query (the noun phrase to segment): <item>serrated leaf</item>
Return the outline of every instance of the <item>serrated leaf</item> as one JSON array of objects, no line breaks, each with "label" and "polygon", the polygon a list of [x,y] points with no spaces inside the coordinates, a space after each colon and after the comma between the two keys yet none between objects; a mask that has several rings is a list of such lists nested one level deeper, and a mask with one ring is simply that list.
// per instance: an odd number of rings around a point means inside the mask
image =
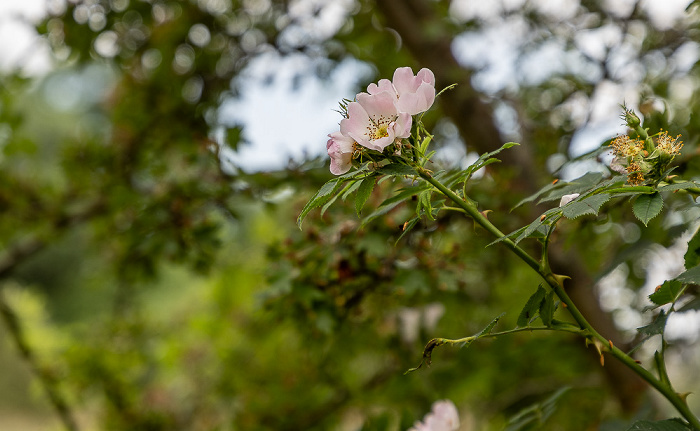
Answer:
[{"label": "serrated leaf", "polygon": [[644,336],[649,337],[656,335],[662,334],[664,331],[666,323],[668,317],[663,309],[659,314],[655,320],[651,323],[643,327],[637,328],[637,331]]},{"label": "serrated leaf", "polygon": [[357,191],[355,199],[355,207],[358,217],[361,213],[362,209],[369,198],[376,184],[375,177],[368,177],[363,179]]},{"label": "serrated leaf", "polygon": [[633,205],[633,213],[646,227],[649,221],[658,215],[661,211],[663,207],[663,199],[659,193],[656,192],[651,194],[645,194],[638,196]]},{"label": "serrated leaf", "polygon": [[537,290],[528,300],[526,304],[519,314],[517,321],[517,326],[522,327],[527,327],[539,311],[542,302],[545,298],[546,294],[546,290],[540,285]]},{"label": "serrated leaf", "polygon": [[685,423],[678,419],[666,419],[668,420],[656,421],[647,421],[645,420],[637,421],[626,431],[688,431],[691,429]]},{"label": "serrated leaf", "polygon": [[550,291],[545,297],[541,303],[539,309],[540,317],[544,325],[551,328],[554,313],[555,309],[554,298],[554,292]]},{"label": "serrated leaf", "polygon": [[597,194],[583,199],[571,202],[562,208],[562,214],[569,219],[574,219],[583,215],[588,214],[597,215],[602,205],[611,199],[609,194]]},{"label": "serrated leaf", "polygon": [[493,157],[506,149],[519,145],[519,143],[509,142],[504,144],[498,149],[491,152],[487,152],[480,155],[477,160],[455,176],[451,176],[449,182],[442,182],[448,187],[452,187],[455,183],[463,181],[468,181],[475,172],[488,165],[500,162],[500,160]]},{"label": "serrated leaf", "polygon": [[498,238],[487,245],[486,247],[489,247],[493,245],[503,241],[507,239],[516,237],[520,235],[527,227],[528,226],[524,226],[510,233]]},{"label": "serrated leaf", "polygon": [[691,239],[688,244],[688,249],[684,256],[685,264],[685,268],[691,268],[700,264],[700,229],[697,230]]},{"label": "serrated leaf", "polygon": [[683,291],[683,285],[680,281],[674,280],[668,280],[663,283],[655,292],[649,295],[649,299],[653,302],[658,305],[664,305],[670,303],[675,302]]},{"label": "serrated leaf", "polygon": [[424,210],[425,213],[430,220],[435,220],[433,214],[433,210],[431,202],[431,190],[426,190],[421,193],[418,198],[418,205],[416,209],[418,215],[420,215],[421,210]]},{"label": "serrated leaf", "polygon": [[354,181],[347,187],[345,187],[341,196],[341,200],[345,201],[349,195],[357,190],[361,184],[363,179],[359,179],[361,180]]},{"label": "serrated leaf", "polygon": [[668,191],[684,190],[689,188],[698,187],[700,186],[698,183],[691,181],[687,181],[685,182],[677,183],[665,185],[658,188],[659,191],[667,192]]},{"label": "serrated leaf", "polygon": [[389,204],[383,205],[379,207],[374,211],[368,215],[363,219],[361,223],[361,227],[365,226],[369,222],[389,212],[397,206],[403,202],[399,200],[400,201],[395,201]]},{"label": "serrated leaf", "polygon": [[391,163],[376,170],[381,174],[387,175],[402,176],[410,176],[417,175],[414,169],[409,166],[403,164],[397,163]]},{"label": "serrated leaf", "polygon": [[582,194],[591,190],[600,182],[603,177],[602,173],[596,172],[589,172],[581,177],[564,184],[563,186],[551,192],[540,200],[540,203],[559,200],[565,195],[578,193]]},{"label": "serrated leaf", "polygon": [[542,217],[538,217],[537,219],[525,227],[525,228],[517,237],[514,241],[516,245],[517,244],[524,239],[528,237],[534,233],[543,223]]},{"label": "serrated leaf", "polygon": [[297,224],[301,230],[301,228],[303,221],[310,211],[327,203],[331,198],[332,193],[338,189],[343,183],[337,178],[333,178],[324,184],[314,196],[305,205],[297,219]]},{"label": "serrated leaf", "polygon": [[674,279],[683,283],[690,284],[700,284],[700,266],[696,266],[681,274]]}]

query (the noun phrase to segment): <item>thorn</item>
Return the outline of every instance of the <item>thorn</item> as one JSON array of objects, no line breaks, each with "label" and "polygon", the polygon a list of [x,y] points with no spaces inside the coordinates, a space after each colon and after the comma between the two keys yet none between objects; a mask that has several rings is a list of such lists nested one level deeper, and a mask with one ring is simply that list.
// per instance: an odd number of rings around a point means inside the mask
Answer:
[{"label": "thorn", "polygon": [[640,365],[643,363],[639,360],[634,360],[634,362]]},{"label": "thorn", "polygon": [[484,217],[488,218],[488,213],[492,212],[492,210],[485,210],[480,212]]},{"label": "thorn", "polygon": [[542,214],[540,218],[540,220],[541,222],[545,220],[546,219],[546,215],[544,214]]},{"label": "thorn", "polygon": [[657,285],[655,288],[654,292],[658,292],[661,287],[661,285]]},{"label": "thorn", "polygon": [[613,349],[613,344],[612,340],[609,339],[608,341],[609,343],[610,349]]},{"label": "thorn", "polygon": [[564,281],[567,279],[571,279],[571,277],[565,275],[553,274],[553,276],[559,285],[563,287],[564,285]]},{"label": "thorn", "polygon": [[586,338],[586,346],[593,344],[595,348],[599,355],[600,359],[601,366],[605,366],[604,365],[603,344],[597,339]]},{"label": "thorn", "polygon": [[687,403],[687,399],[688,395],[692,394],[692,392],[685,392],[683,393],[677,393],[678,396],[686,403]]},{"label": "thorn", "polygon": [[409,222],[407,221],[403,224],[402,229],[402,231],[405,231],[407,227]]},{"label": "thorn", "polygon": [[551,184],[553,185],[557,183],[559,180],[560,179],[554,179]]}]

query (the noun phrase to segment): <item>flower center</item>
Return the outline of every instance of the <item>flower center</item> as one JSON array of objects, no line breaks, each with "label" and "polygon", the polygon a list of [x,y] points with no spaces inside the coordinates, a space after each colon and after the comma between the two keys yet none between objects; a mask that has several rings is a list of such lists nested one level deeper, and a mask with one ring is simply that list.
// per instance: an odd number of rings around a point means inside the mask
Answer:
[{"label": "flower center", "polygon": [[376,140],[385,137],[389,137],[388,128],[392,120],[382,115],[377,119],[372,119],[368,128],[369,136],[371,140]]}]

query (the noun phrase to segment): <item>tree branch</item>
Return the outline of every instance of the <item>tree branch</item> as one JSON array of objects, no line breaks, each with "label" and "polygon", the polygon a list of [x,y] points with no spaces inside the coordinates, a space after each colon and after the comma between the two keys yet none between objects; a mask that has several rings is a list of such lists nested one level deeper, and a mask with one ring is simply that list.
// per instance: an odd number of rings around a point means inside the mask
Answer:
[{"label": "tree branch", "polygon": [[0,293],[0,315],[9,331],[21,356],[29,366],[33,374],[38,378],[48,397],[51,404],[59,416],[65,428],[69,431],[78,431],[78,426],[74,419],[70,406],[61,392],[59,388],[59,381],[49,370],[39,364],[39,361],[29,344],[26,338],[17,315],[4,298],[1,290]]}]

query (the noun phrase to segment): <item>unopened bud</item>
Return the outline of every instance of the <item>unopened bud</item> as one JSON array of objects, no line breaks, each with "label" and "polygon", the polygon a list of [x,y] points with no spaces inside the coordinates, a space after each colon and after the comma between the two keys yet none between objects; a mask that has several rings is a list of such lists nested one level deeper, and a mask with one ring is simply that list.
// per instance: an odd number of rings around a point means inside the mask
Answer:
[{"label": "unopened bud", "polygon": [[626,108],[623,116],[625,121],[630,128],[635,128],[641,125],[641,122],[639,118],[633,111],[627,109]]}]

